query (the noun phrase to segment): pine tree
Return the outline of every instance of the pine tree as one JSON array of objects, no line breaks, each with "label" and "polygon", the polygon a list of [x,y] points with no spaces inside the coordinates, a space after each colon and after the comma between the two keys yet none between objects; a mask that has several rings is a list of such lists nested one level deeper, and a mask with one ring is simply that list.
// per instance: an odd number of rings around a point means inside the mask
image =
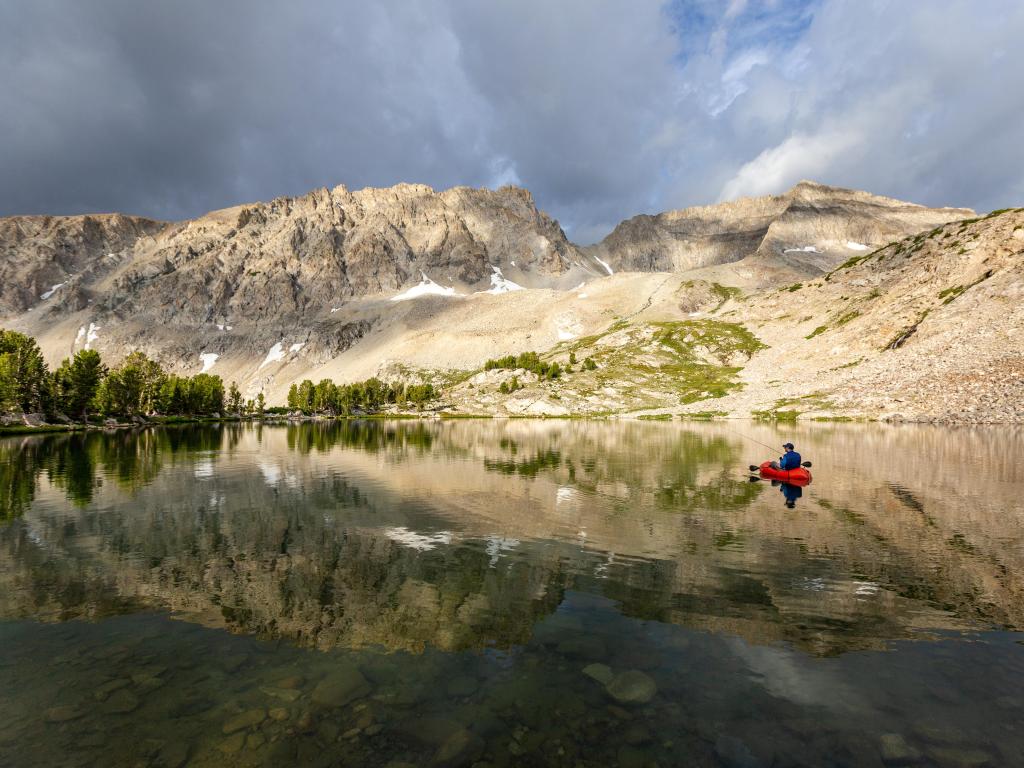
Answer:
[{"label": "pine tree", "polygon": [[232,413],[239,414],[242,410],[242,395],[235,381],[232,381],[229,388],[228,395],[228,411]]},{"label": "pine tree", "polygon": [[299,384],[297,392],[296,405],[303,413],[309,413],[313,412],[314,392],[315,386],[311,380],[306,379]]},{"label": "pine tree", "polygon": [[314,387],[312,408],[316,413],[335,412],[335,402],[337,398],[337,387],[330,379],[323,379]]},{"label": "pine tree", "polygon": [[222,412],[224,408],[224,390],[223,383],[220,377],[215,375],[201,373],[192,377],[188,381],[186,400],[188,412],[197,415],[210,415]]},{"label": "pine tree", "polygon": [[5,365],[8,371],[8,378],[13,378],[15,393],[16,407],[26,413],[39,412],[43,409],[49,386],[49,373],[41,352],[36,342],[33,338],[17,332],[0,329],[0,354],[8,355]]},{"label": "pine tree", "polygon": [[259,416],[263,416],[265,409],[265,397],[262,391],[257,395],[255,406],[256,414]]},{"label": "pine tree", "polygon": [[157,401],[157,409],[165,415],[180,414],[185,412],[186,380],[176,375],[170,375],[164,381],[160,389]]},{"label": "pine tree", "polygon": [[13,356],[9,353],[2,353],[0,357],[0,413],[8,413],[18,408],[18,391]]},{"label": "pine tree", "polygon": [[61,405],[68,414],[78,416],[86,421],[99,392],[107,371],[97,351],[85,349],[78,352],[69,363],[66,359],[61,367]]}]

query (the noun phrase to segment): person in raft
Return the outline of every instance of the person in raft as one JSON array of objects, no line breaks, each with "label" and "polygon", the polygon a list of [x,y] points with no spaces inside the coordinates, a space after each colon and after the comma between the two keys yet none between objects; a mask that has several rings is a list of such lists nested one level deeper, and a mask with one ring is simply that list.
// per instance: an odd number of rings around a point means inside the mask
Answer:
[{"label": "person in raft", "polygon": [[777,461],[772,461],[770,465],[772,469],[779,470],[791,470],[799,468],[802,460],[800,454],[795,452],[793,443],[787,443],[782,446],[787,452]]}]

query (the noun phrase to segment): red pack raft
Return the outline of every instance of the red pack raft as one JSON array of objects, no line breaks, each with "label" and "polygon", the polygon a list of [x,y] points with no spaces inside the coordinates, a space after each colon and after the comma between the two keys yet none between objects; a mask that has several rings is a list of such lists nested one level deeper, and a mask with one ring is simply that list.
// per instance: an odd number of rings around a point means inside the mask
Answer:
[{"label": "red pack raft", "polygon": [[777,480],[800,486],[808,485],[812,479],[810,471],[804,467],[800,467],[790,470],[785,470],[773,469],[770,462],[763,462],[759,468],[759,473],[762,478]]}]

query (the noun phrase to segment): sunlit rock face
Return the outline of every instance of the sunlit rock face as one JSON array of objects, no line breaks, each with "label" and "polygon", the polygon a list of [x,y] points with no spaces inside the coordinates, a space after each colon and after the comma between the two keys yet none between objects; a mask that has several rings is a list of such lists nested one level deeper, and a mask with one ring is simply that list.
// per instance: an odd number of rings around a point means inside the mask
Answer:
[{"label": "sunlit rock face", "polygon": [[804,181],[783,195],[752,198],[631,218],[621,223],[606,239],[589,250],[618,271],[681,271],[747,260],[745,268],[764,271],[766,276],[783,268],[797,276],[815,276],[862,252],[866,252],[910,234],[974,215],[969,209],[949,208],[934,209],[866,193]]},{"label": "sunlit rock face", "polygon": [[739,469],[763,451],[744,438],[780,444],[784,437],[767,426],[744,428],[744,436],[718,425],[476,423],[303,425],[277,428],[217,427],[3,441],[1,447],[0,617],[62,621],[150,609],[167,610],[189,621],[323,649],[375,646],[409,651],[508,648],[528,642],[571,592],[612,599],[626,616],[741,636],[756,643],[784,640],[820,655],[874,647],[932,630],[1024,626],[1024,583],[1007,575],[1019,571],[1021,519],[1016,436],[951,435],[925,429],[872,427],[794,428],[785,434],[821,466],[793,511],[777,488],[749,481]]},{"label": "sunlit rock face", "polygon": [[339,187],[212,212],[191,221],[164,223],[117,214],[68,217],[12,217],[0,220],[0,321],[37,336],[51,363],[87,344],[116,360],[128,349],[140,349],[169,367],[188,372],[206,364],[199,355],[219,355],[210,372],[231,376],[258,391],[280,366],[260,366],[277,343],[285,352],[269,362],[287,364],[299,356],[314,363],[331,360],[362,338],[394,305],[385,304],[355,316],[348,305],[368,297],[386,298],[425,281],[447,288],[451,296],[523,288],[569,288],[600,271],[565,236],[558,223],[537,209],[530,192],[510,186],[495,190],[455,188],[440,193],[422,185],[401,184],[391,188],[354,191]]}]

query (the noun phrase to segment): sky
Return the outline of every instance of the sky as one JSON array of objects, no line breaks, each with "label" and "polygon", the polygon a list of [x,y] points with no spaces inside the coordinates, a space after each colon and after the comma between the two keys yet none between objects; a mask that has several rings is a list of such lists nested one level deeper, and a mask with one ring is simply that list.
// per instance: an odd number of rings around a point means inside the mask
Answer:
[{"label": "sky", "polygon": [[523,185],[578,243],[598,241],[625,217],[753,195],[781,193],[803,178],[933,205],[968,206],[979,211],[1024,204],[1024,3],[1014,0],[310,0],[288,3],[253,0],[0,0],[0,216],[118,211],[176,221],[226,206],[344,184],[351,189],[416,181],[433,187]]}]

